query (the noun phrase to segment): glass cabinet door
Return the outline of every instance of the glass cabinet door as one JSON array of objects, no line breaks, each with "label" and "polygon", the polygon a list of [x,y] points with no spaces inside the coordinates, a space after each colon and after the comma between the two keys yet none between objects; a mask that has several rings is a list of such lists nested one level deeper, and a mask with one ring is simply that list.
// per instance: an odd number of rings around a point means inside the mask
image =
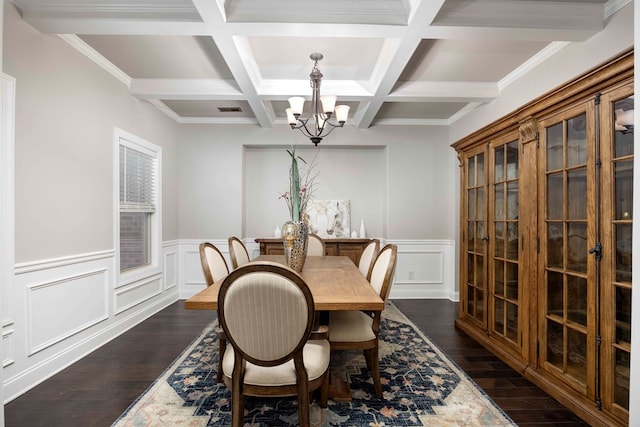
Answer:
[{"label": "glass cabinet door", "polygon": [[485,325],[486,319],[486,268],[485,263],[486,243],[488,239],[486,225],[485,164],[485,153],[481,152],[466,158],[466,183],[465,188],[466,210],[466,242],[465,246],[466,258],[466,270],[463,293],[464,309],[469,316]]},{"label": "glass cabinet door", "polygon": [[490,176],[490,204],[491,208],[489,212],[490,224],[489,266],[490,312],[490,334],[499,337],[514,346],[519,346],[520,342],[519,333],[519,266],[518,262],[519,252],[519,232],[518,228],[519,208],[519,143],[517,139],[490,148],[492,172]]},{"label": "glass cabinet door", "polygon": [[603,183],[610,183],[611,192],[603,194],[601,208],[602,212],[603,236],[602,244],[604,252],[601,283],[602,361],[600,368],[602,375],[602,402],[605,409],[624,419],[628,419],[630,370],[631,312],[632,272],[631,266],[632,254],[633,181],[634,146],[633,141],[633,121],[634,100],[631,85],[602,96],[602,109],[601,120],[603,132],[602,140],[611,142],[602,146],[602,169]]},{"label": "glass cabinet door", "polygon": [[540,214],[540,243],[542,248],[540,254],[540,304],[539,357],[542,368],[585,395],[593,394],[593,363],[595,352],[595,318],[592,313],[596,298],[595,288],[587,284],[595,275],[594,264],[589,258],[589,244],[593,242],[593,198],[588,195],[593,192],[593,174],[587,172],[595,166],[593,155],[594,136],[587,125],[593,118],[593,111],[588,104],[562,113],[541,123],[540,147],[542,176]]}]

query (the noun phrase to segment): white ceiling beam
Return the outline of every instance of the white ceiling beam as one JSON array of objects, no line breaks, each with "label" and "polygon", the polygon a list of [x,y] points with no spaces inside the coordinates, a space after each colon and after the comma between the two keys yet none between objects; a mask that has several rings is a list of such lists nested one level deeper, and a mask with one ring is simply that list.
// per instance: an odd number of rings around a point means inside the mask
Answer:
[{"label": "white ceiling beam", "polygon": [[210,30],[215,43],[223,57],[240,90],[244,95],[261,127],[271,128],[275,117],[272,109],[268,108],[257,94],[257,81],[260,77],[255,62],[245,39],[241,38],[235,38],[229,33],[224,12],[220,7],[219,3],[208,0],[193,0],[194,5]]},{"label": "white ceiling beam", "polygon": [[423,27],[428,27],[435,18],[446,0],[423,0],[419,3],[416,3],[411,12],[410,23],[407,33],[399,40],[387,39],[384,45],[373,75],[369,83],[374,94],[373,98],[367,103],[365,108],[359,108],[357,118],[356,127],[361,129],[369,127],[391,91],[422,39],[420,34]]},{"label": "white ceiling beam", "polygon": [[238,88],[234,80],[201,79],[147,79],[133,78],[130,84],[130,92],[132,95],[142,99],[187,100],[246,100],[245,96]]},{"label": "white ceiling beam", "polygon": [[[261,81],[257,91],[263,100],[286,100],[290,96],[302,96],[309,100],[311,96],[309,80],[280,80],[266,79]],[[357,100],[374,95],[365,89],[361,83],[353,80],[330,80],[322,79],[322,93],[327,94],[339,94],[339,101]]]},{"label": "white ceiling beam", "polygon": [[488,102],[497,98],[500,92],[497,83],[462,82],[442,81],[437,82],[431,81],[415,81],[413,82],[404,82],[386,97],[387,101],[400,102]]},{"label": "white ceiling beam", "polygon": [[190,21],[135,19],[95,18],[87,17],[58,17],[28,16],[23,17],[28,23],[41,32],[47,34],[119,35],[123,34],[132,35],[208,35],[209,31],[208,27],[204,22]]}]

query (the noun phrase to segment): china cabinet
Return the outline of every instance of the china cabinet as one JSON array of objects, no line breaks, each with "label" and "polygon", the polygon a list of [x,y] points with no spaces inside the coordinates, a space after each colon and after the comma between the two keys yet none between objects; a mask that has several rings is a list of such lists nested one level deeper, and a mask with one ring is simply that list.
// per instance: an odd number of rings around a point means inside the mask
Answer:
[{"label": "china cabinet", "polygon": [[631,311],[632,184],[633,180],[633,51],[628,51],[619,57],[535,100],[507,116],[454,144],[460,158],[461,180],[460,313],[456,325],[494,352],[512,367],[537,384],[592,425],[624,425],[628,424]]}]

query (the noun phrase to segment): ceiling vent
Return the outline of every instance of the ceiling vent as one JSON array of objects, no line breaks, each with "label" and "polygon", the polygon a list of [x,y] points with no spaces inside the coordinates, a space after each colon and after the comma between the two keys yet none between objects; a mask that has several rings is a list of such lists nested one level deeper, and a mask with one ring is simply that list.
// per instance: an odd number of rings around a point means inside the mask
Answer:
[{"label": "ceiling vent", "polygon": [[218,107],[219,112],[223,113],[242,112],[242,109],[239,107]]}]

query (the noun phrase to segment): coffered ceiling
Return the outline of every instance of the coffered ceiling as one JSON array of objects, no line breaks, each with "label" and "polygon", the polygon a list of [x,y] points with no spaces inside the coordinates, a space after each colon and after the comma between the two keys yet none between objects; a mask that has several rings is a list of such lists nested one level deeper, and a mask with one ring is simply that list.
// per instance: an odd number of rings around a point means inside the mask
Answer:
[{"label": "coffered ceiling", "polygon": [[325,56],[319,65],[324,77],[321,93],[338,95],[338,103],[351,105],[348,124],[361,128],[385,124],[449,125],[479,105],[496,99],[503,88],[570,42],[582,42],[605,28],[607,17],[632,0],[295,0],[11,0],[21,9],[24,19],[43,33],[56,34],[118,78],[134,96],[150,102],[179,123],[243,123],[269,127],[286,122],[287,97],[296,95],[310,98],[309,74],[313,64],[308,55],[318,51]]}]

